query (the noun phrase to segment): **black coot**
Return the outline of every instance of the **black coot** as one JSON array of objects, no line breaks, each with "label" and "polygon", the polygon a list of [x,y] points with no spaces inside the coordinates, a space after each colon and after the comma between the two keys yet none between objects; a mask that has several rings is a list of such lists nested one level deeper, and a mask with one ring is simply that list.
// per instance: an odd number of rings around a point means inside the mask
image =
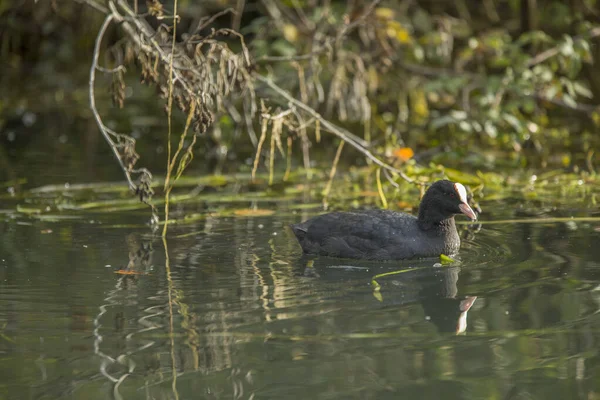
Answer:
[{"label": "black coot", "polygon": [[358,259],[391,260],[432,257],[442,254],[453,255],[459,250],[460,240],[455,224],[454,215],[462,213],[475,221],[476,215],[467,202],[466,190],[462,184],[444,180],[440,180],[431,185],[420,202],[418,218],[411,215],[385,210],[372,210],[328,213],[291,226],[304,252],[309,254]]}]

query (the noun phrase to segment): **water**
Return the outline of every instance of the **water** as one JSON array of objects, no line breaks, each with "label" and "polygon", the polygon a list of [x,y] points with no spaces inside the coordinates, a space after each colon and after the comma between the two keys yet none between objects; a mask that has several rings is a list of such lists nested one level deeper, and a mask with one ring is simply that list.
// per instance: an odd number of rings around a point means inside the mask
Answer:
[{"label": "water", "polygon": [[[591,221],[484,224],[479,230],[462,226],[464,239],[459,263],[435,268],[437,260],[379,263],[326,259],[307,265],[286,226],[312,214],[279,209],[274,215],[262,217],[210,217],[191,226],[172,228],[167,244],[168,262],[164,243],[145,228],[123,228],[142,214],[87,215],[77,220],[46,221],[23,217],[7,218],[0,225],[0,399],[485,399],[596,399],[600,397],[600,285],[599,222]],[[481,219],[496,220],[515,214],[500,202],[482,204],[490,213]],[[579,210],[579,216],[592,215],[591,211]]]}]

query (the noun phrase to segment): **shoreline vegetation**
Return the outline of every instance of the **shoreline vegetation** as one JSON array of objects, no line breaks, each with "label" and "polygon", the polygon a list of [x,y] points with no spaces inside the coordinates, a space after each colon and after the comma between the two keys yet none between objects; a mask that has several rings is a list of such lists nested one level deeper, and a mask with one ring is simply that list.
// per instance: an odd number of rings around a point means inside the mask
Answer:
[{"label": "shoreline vegetation", "polygon": [[[282,2],[264,1],[227,3],[176,1],[76,0],[71,2],[28,5],[21,8],[0,2],[0,35],[4,40],[1,50],[12,76],[25,68],[89,63],[87,106],[137,199],[151,207],[154,225],[168,219],[170,194],[193,161],[204,162],[216,176],[250,172],[246,185],[263,185],[267,191],[290,180],[317,180],[317,195],[326,209],[337,191],[349,192],[338,185],[359,183],[362,191],[373,191],[378,207],[398,207],[394,199],[413,186],[422,193],[428,183],[444,176],[468,185],[474,198],[497,193],[494,188],[507,185],[512,178],[531,197],[529,187],[544,187],[537,178],[545,173],[564,175],[554,179],[568,184],[595,182],[595,148],[598,142],[600,79],[593,73],[600,33],[598,6],[587,2],[565,5],[558,1],[484,1],[483,8],[463,3],[441,5],[426,1],[383,2],[379,0],[349,3],[302,1]],[[139,97],[156,109],[164,108],[166,116],[159,126],[147,128],[144,135],[134,135],[131,119],[140,112]],[[10,91],[2,103],[0,125],[4,128],[36,106],[22,97],[18,109],[9,106]],[[152,140],[163,142],[163,167],[141,155],[137,148]],[[59,39],[66,37],[59,48],[71,50],[71,55],[50,61]],[[28,31],[20,23],[28,16],[34,23]],[[72,27],[67,21],[85,20],[85,27]],[[2,151],[2,163],[10,167],[11,159]],[[151,200],[158,189],[165,200]],[[63,99],[83,106],[84,100]],[[45,46],[32,46],[34,38]],[[108,108],[108,95],[112,99],[113,109]],[[165,206],[162,215],[155,206]],[[46,31],[36,28],[46,23]]]}]

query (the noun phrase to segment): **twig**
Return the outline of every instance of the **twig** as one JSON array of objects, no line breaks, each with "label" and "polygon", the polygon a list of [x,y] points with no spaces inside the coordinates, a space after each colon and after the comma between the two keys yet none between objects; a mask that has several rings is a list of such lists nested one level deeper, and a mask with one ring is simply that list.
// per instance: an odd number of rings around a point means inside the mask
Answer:
[{"label": "twig", "polygon": [[256,151],[255,159],[253,165],[252,173],[251,174],[253,183],[255,182],[255,178],[260,158],[260,155],[267,133],[269,119],[263,118],[261,124],[261,134],[258,143]]},{"label": "twig", "polygon": [[256,60],[258,62],[288,62],[295,61],[308,60],[312,59],[315,55],[319,55],[329,50],[330,49],[324,48],[318,49],[313,51],[313,52],[301,55],[289,56],[264,56]]},{"label": "twig", "polygon": [[[523,224],[545,224],[549,223],[572,222],[600,222],[600,217],[548,217],[546,218],[515,219],[495,220],[487,220],[477,221],[477,224],[490,225]],[[462,225],[469,225],[474,222],[468,221],[456,221],[457,224]]]},{"label": "twig", "polygon": [[[229,13],[236,15],[236,11],[232,8],[228,8],[215,14],[210,17],[205,17],[200,19],[197,26],[193,32],[194,33],[198,33],[211,24],[218,18]],[[183,42],[183,45],[186,45],[194,35],[191,33],[190,37]]]},{"label": "twig", "polygon": [[284,182],[288,180],[291,170],[291,166],[292,146],[292,137],[288,135],[287,140],[287,146],[286,165],[286,169],[284,174],[283,179]]},{"label": "twig", "polygon": [[397,182],[395,182],[389,174],[389,171],[385,169],[383,170],[384,174],[384,175],[390,184],[396,188],[400,188],[400,187]]},{"label": "twig", "polygon": [[115,73],[120,71],[124,71],[126,70],[125,66],[121,64],[121,65],[111,69],[102,67],[97,65],[96,68],[99,71],[105,73]]},{"label": "twig", "polygon": [[380,2],[382,0],[373,0],[366,9],[365,12],[358,17],[352,22],[345,25],[344,26],[337,35],[336,42],[337,43],[349,33],[357,26],[368,16],[369,16],[374,9]]},{"label": "twig", "polygon": [[586,164],[589,171],[592,175],[596,175],[596,172],[594,168],[593,163],[594,150],[589,150],[586,156]]},{"label": "twig", "polygon": [[401,178],[410,183],[421,186],[424,184],[414,180],[409,177],[402,171],[397,169],[382,161],[374,155],[362,144],[363,140],[358,138],[354,135],[340,127],[339,127],[325,119],[316,111],[312,108],[296,99],[283,89],[274,83],[272,80],[257,73],[254,73],[254,78],[258,81],[263,83],[269,87],[275,92],[300,109],[306,112],[314,118],[319,121],[323,128],[332,133],[349,144],[377,165],[392,172],[397,173]]},{"label": "twig", "polygon": [[102,134],[109,145],[119,164],[123,171],[131,190],[134,191],[136,187],[131,178],[130,173],[124,164],[115,142],[111,139],[111,133],[116,134],[104,125],[96,107],[95,98],[95,73],[98,68],[98,62],[101,43],[104,35],[108,27],[113,20],[113,15],[108,15],[105,19],[100,29],[96,38],[92,60],[92,64],[90,68],[89,87],[89,98],[90,106],[98,126]]},{"label": "twig", "polygon": [[[543,52],[538,54],[527,62],[526,65],[529,68],[545,61],[551,58],[560,53],[562,45],[562,43],[558,45]],[[573,41],[578,40],[585,38],[589,39],[600,36],[600,27],[595,27],[585,34],[573,37]]]},{"label": "twig", "polygon": [[[178,19],[177,12],[177,0],[174,0],[174,9],[173,30],[171,46],[171,56],[169,62],[168,88],[167,111],[168,126],[167,143],[167,174],[164,185],[165,195],[165,206],[164,210],[165,214],[165,222],[162,233],[163,237],[166,237],[169,221],[169,202],[171,189],[170,182],[172,167],[174,166],[176,154],[172,161],[171,137],[172,133],[172,115],[173,93],[173,85],[174,87],[173,74],[174,70],[173,65],[175,50],[177,30],[177,23]],[[188,123],[186,124],[186,128],[180,142],[180,146],[177,151],[178,154],[186,134],[193,112],[188,117]],[[193,110],[193,105],[190,109]]]},{"label": "twig", "polygon": [[306,173],[308,179],[311,179],[312,175],[312,172],[310,168],[310,155],[309,151],[310,147],[310,141],[305,127],[302,127],[305,125],[304,120],[300,112],[297,111],[296,108],[291,108],[297,120],[300,127],[296,130],[300,136],[303,156],[303,162]]},{"label": "twig", "polygon": [[332,183],[336,173],[337,168],[345,142],[345,141],[341,140],[336,153],[333,163],[332,167],[329,174],[329,178],[323,193],[323,203],[325,210],[327,207],[327,200],[331,189]]},{"label": "twig", "polygon": [[398,64],[401,68],[418,75],[429,77],[433,77],[438,78],[446,76],[459,77],[466,77],[474,79],[479,78],[481,79],[485,77],[479,75],[463,71],[457,71],[449,69],[442,68],[430,67],[424,65],[408,63],[407,62],[399,61]]},{"label": "twig", "polygon": [[93,0],[76,0],[76,2],[89,5],[90,6],[98,11],[102,12],[103,14],[107,14],[110,12],[109,11],[104,5],[100,4]]},{"label": "twig", "polygon": [[380,176],[381,174],[381,168],[377,168],[376,173],[376,179],[377,187],[380,198],[382,202],[382,207],[385,209],[389,208],[388,207],[388,203],[385,194],[384,194]]}]

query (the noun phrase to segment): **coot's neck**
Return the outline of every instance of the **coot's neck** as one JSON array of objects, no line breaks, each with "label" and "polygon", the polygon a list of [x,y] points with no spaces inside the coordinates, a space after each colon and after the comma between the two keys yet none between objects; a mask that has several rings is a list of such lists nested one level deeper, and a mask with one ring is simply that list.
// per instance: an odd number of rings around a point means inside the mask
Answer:
[{"label": "coot's neck", "polygon": [[428,192],[423,198],[419,207],[418,220],[418,225],[421,230],[428,231],[433,230],[445,232],[449,232],[456,231],[454,219],[453,215],[442,211],[440,207],[435,203],[435,199]]},{"label": "coot's neck", "polygon": [[429,218],[420,212],[419,213],[417,223],[420,229],[424,231],[432,231],[432,230],[440,232],[456,232],[456,227],[455,223],[454,216],[447,218],[443,219]]}]

